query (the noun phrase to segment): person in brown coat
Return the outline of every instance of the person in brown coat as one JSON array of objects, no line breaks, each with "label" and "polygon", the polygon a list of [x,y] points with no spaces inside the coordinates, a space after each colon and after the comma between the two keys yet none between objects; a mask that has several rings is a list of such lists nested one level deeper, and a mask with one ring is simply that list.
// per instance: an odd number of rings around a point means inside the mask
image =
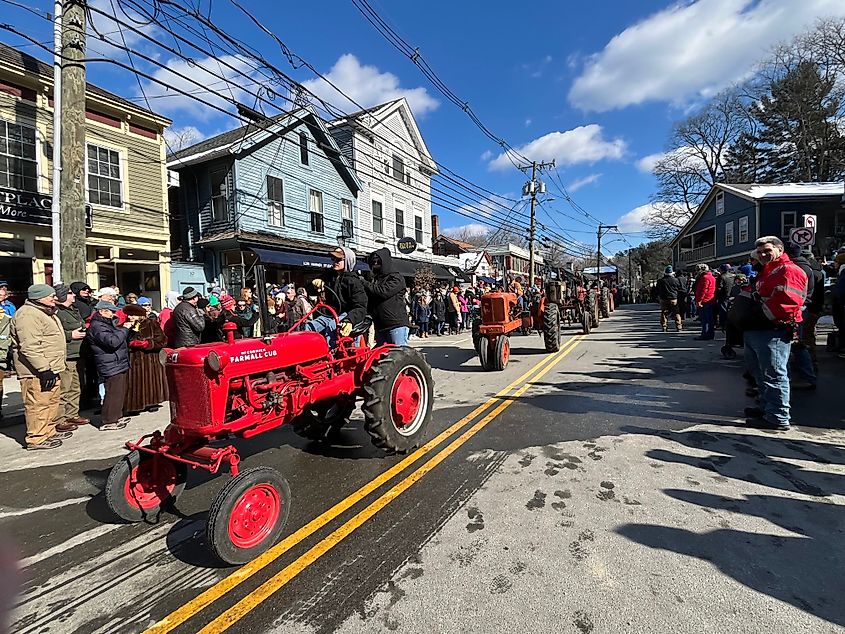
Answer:
[{"label": "person in brown coat", "polygon": [[51,286],[44,284],[35,284],[28,287],[28,300],[16,313],[12,321],[11,334],[16,372],[20,380],[27,429],[26,449],[51,449],[61,446],[63,439],[69,438],[77,426],[69,424],[59,428],[55,422],[59,407],[61,390],[59,376],[66,368],[66,343],[64,330],[56,314],[57,293]]},{"label": "person in brown coat", "polygon": [[123,309],[129,319],[133,321],[133,325],[130,329],[129,350],[130,366],[124,403],[124,412],[139,412],[158,405],[167,399],[167,389],[164,368],[159,359],[159,351],[167,345],[167,338],[159,324],[157,319],[148,315],[144,306],[129,304]]}]

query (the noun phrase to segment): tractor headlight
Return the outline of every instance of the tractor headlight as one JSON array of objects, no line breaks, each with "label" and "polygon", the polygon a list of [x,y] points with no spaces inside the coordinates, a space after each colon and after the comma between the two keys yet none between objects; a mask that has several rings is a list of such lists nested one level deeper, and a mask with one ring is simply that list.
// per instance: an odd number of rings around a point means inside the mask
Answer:
[{"label": "tractor headlight", "polygon": [[206,363],[209,369],[216,373],[220,372],[228,365],[229,359],[228,355],[224,354],[220,354],[215,351],[210,351],[207,356]]}]

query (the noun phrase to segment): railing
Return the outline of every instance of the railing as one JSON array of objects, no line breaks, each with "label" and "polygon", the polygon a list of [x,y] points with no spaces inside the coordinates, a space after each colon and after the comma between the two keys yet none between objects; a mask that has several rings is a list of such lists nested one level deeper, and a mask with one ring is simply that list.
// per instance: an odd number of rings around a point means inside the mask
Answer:
[{"label": "railing", "polygon": [[681,250],[679,256],[679,261],[687,263],[702,261],[714,258],[715,256],[715,244],[712,244],[688,250]]}]

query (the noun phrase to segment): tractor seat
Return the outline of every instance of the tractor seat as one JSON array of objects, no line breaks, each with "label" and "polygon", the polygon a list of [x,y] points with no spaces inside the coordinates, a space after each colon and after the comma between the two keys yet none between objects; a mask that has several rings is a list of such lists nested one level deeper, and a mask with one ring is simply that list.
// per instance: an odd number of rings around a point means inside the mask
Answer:
[{"label": "tractor seat", "polygon": [[368,333],[373,321],[371,316],[367,315],[363,320],[353,326],[353,328],[349,336],[354,337],[352,338]]}]

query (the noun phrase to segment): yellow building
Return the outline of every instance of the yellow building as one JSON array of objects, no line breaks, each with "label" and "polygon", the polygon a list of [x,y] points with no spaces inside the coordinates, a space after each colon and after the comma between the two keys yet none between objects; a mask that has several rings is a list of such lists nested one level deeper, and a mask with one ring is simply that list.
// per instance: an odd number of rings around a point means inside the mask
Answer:
[{"label": "yellow building", "polygon": [[[170,236],[165,143],[162,134],[171,121],[89,83],[86,90],[86,140],[87,262],[87,282],[92,288],[117,283],[123,293],[145,293],[158,308],[170,284]],[[53,67],[14,48],[0,43],[0,279],[6,280],[12,293],[23,293],[31,283],[52,283],[51,215],[53,114],[52,101]]]}]

